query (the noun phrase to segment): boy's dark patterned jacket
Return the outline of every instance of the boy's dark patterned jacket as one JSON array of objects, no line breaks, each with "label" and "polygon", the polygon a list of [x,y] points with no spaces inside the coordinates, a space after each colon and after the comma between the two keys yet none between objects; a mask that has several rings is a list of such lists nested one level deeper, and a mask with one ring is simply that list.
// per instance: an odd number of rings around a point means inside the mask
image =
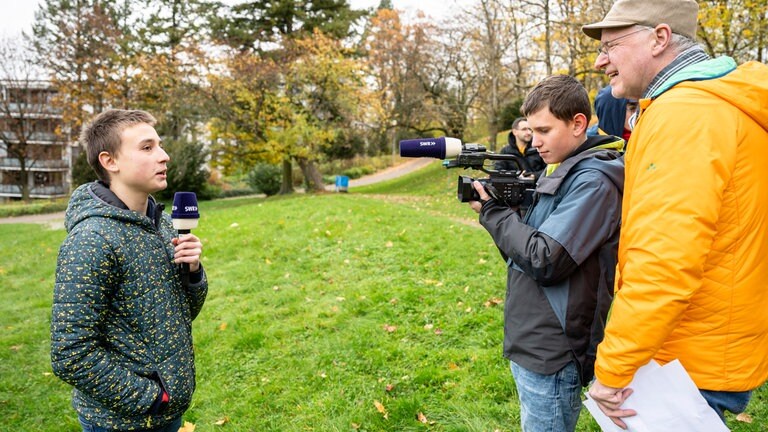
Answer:
[{"label": "boy's dark patterned jacket", "polygon": [[[150,197],[147,216],[130,210],[103,184],[97,182],[80,186],[73,194],[67,210],[65,223],[68,234],[59,251],[51,322],[51,357],[54,374],[73,386],[73,406],[89,423],[103,428],[131,430],[160,426],[178,417],[188,408],[196,385],[191,323],[200,311],[207,293],[207,281],[203,271],[191,275],[190,287],[182,287],[178,267],[173,261],[174,249],[171,240],[175,235],[169,216]],[[163,389],[169,396],[168,403],[160,403]]]}]

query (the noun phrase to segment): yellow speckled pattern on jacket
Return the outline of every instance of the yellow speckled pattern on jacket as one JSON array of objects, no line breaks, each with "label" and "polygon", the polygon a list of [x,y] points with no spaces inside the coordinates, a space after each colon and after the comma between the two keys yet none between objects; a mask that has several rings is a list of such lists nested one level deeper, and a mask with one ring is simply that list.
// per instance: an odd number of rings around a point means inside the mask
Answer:
[{"label": "yellow speckled pattern on jacket", "polygon": [[[207,282],[204,276],[200,282],[184,289],[181,285],[177,267],[173,262],[173,246],[170,239],[175,235],[169,215],[164,214],[158,228],[146,215],[113,206],[97,198],[90,188],[99,187],[97,182],[79,187],[73,194],[65,217],[68,234],[59,251],[52,311],[51,336],[51,360],[55,374],[73,386],[73,405],[79,415],[98,427],[120,430],[135,430],[165,424],[181,415],[188,408],[195,386],[195,372],[191,322],[201,309],[207,293]],[[148,413],[160,391],[160,381],[171,398],[164,412],[153,414]]]}]

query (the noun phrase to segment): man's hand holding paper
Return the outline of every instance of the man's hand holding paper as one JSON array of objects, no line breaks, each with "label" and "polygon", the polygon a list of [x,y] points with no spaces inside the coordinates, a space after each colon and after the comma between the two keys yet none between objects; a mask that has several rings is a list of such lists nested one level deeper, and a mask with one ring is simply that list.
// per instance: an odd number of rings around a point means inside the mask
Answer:
[{"label": "man's hand holding paper", "polygon": [[628,388],[620,389],[608,387],[596,381],[591,386],[584,404],[603,430],[609,432],[620,432],[627,430],[634,432],[727,432],[728,428],[720,419],[716,412],[709,406],[679,361],[675,360],[660,367],[654,360],[638,370]]},{"label": "man's hand holding paper", "polygon": [[629,396],[634,392],[630,387],[625,389],[609,387],[599,382],[599,380],[595,380],[589,390],[589,397],[595,402],[597,406],[606,416],[610,418],[612,422],[623,429],[628,429],[622,418],[636,415],[636,411],[629,409],[622,409],[621,407]]}]

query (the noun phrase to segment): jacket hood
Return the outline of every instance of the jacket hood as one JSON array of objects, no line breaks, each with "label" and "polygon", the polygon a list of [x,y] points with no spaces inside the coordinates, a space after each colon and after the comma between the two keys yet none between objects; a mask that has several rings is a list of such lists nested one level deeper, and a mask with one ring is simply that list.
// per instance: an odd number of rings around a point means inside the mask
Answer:
[{"label": "jacket hood", "polygon": [[540,177],[536,186],[536,192],[548,194],[554,194],[571,171],[596,170],[607,176],[619,191],[623,192],[624,178],[624,165],[623,154],[619,152],[624,146],[623,139],[609,135],[589,136],[587,141],[578,148],[549,175]]},{"label": "jacket hood", "polygon": [[577,165],[578,169],[593,169],[601,172],[609,178],[619,191],[623,192],[624,178],[624,165],[623,152],[625,144],[624,140],[615,136],[601,136],[589,137],[587,141],[580,149],[584,148],[583,152],[594,152],[596,156],[586,158]]},{"label": "jacket hood", "polygon": [[[154,229],[157,225],[150,217],[131,210],[102,182],[98,181],[79,186],[72,194],[65,215],[65,227],[68,232],[72,231],[78,224],[89,218],[98,217],[116,219],[123,222],[142,225],[147,229]],[[147,214],[155,214],[158,209],[162,212],[162,204],[157,204],[150,195],[148,202]]]},{"label": "jacket hood", "polygon": [[758,62],[749,62],[737,67],[733,59],[729,57],[720,57],[715,59],[697,63],[685,68],[670,78],[665,85],[651,96],[655,98],[676,85],[696,88],[707,92],[718,98],[722,99],[741,110],[748,116],[757,122],[763,129],[768,130],[768,66]]},{"label": "jacket hood", "polygon": [[611,86],[607,86],[598,92],[594,102],[595,112],[598,119],[598,127],[608,135],[621,136],[624,132],[624,128],[626,112],[627,99],[613,97],[611,93],[612,89]]}]

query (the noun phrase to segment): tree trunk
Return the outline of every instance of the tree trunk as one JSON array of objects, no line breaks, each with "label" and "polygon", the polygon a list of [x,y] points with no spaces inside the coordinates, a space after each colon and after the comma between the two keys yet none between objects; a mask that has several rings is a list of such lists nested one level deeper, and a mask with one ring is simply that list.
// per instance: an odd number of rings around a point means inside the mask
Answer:
[{"label": "tree trunk", "polygon": [[297,161],[301,169],[307,184],[308,191],[318,192],[325,191],[325,187],[323,181],[322,176],[313,161],[305,158],[298,158]]},{"label": "tree trunk", "polygon": [[280,189],[279,194],[283,195],[286,194],[290,194],[294,192],[293,185],[292,164],[290,158],[286,157],[283,161],[282,166],[282,184]]},{"label": "tree trunk", "polygon": [[21,181],[19,182],[19,186],[21,189],[21,200],[27,203],[32,201],[32,198],[30,198],[31,192],[29,184],[29,171],[25,170],[22,162],[21,175]]}]

